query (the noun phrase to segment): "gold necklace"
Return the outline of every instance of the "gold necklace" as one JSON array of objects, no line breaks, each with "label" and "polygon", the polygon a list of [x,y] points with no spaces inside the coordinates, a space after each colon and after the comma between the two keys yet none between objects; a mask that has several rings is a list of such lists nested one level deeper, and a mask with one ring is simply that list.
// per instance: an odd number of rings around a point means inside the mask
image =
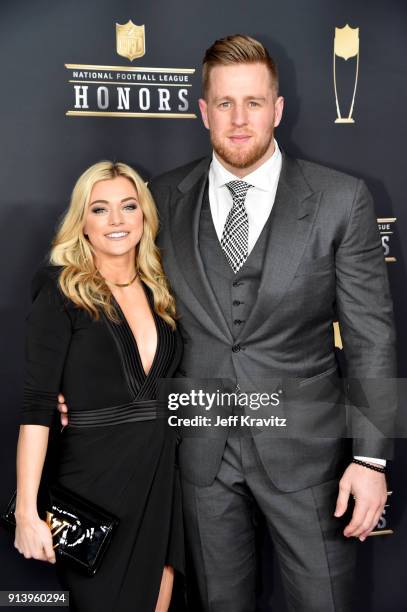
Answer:
[{"label": "gold necklace", "polygon": [[121,288],[127,287],[134,283],[137,278],[139,274],[139,272],[137,269],[135,276],[127,283],[116,283],[112,281],[109,281],[103,277],[102,277],[105,281],[107,283],[115,286]]}]

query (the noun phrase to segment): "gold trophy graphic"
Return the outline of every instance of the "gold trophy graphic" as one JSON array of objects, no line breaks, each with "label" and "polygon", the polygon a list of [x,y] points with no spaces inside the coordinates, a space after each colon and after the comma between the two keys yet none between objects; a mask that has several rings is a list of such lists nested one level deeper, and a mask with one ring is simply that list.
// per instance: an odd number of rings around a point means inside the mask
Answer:
[{"label": "gold trophy graphic", "polygon": [[[354,123],[352,116],[358,79],[359,65],[359,28],[352,28],[347,24],[342,28],[335,28],[334,48],[333,59],[333,74],[335,95],[337,115],[335,123]],[[353,94],[349,113],[347,117],[343,117],[340,110],[337,91],[336,72],[336,58],[337,56],[344,59],[346,61],[350,58],[357,56],[356,65],[356,70]]]}]

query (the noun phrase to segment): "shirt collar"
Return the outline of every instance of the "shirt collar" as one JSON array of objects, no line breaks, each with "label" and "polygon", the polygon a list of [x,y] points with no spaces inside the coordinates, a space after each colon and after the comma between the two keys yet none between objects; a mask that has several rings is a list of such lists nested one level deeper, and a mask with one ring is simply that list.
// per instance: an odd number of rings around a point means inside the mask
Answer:
[{"label": "shirt collar", "polygon": [[274,139],[275,149],[272,156],[258,168],[246,176],[242,179],[236,176],[226,169],[213,153],[211,165],[211,177],[216,188],[222,187],[228,182],[234,180],[243,180],[248,183],[261,190],[267,191],[271,191],[278,178],[281,167],[281,162],[282,156],[277,141]]}]

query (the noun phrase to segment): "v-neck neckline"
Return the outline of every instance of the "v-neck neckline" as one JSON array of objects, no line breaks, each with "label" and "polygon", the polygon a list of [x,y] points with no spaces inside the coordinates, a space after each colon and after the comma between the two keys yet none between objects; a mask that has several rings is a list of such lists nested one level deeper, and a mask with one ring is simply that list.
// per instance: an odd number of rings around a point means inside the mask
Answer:
[{"label": "v-neck neckline", "polygon": [[159,328],[155,312],[152,304],[148,287],[141,281],[141,285],[147,299],[150,311],[152,315],[156,330],[156,337],[157,339],[155,353],[150,367],[148,372],[145,371],[138,345],[135,335],[120,305],[112,293],[112,297],[116,308],[117,308],[121,317],[121,321],[131,336],[135,349],[135,353],[137,357],[139,368],[146,381],[148,379],[154,367],[157,360],[160,339]]}]

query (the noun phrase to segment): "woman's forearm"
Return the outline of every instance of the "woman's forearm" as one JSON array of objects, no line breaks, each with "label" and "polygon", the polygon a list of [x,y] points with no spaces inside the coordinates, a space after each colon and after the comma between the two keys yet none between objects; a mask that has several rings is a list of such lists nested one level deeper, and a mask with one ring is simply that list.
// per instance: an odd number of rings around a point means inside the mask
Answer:
[{"label": "woman's forearm", "polygon": [[38,425],[22,425],[20,428],[17,451],[17,488],[16,511],[15,510],[16,519],[36,515],[37,513],[37,496],[46,454],[48,444],[49,432],[49,427]]}]

